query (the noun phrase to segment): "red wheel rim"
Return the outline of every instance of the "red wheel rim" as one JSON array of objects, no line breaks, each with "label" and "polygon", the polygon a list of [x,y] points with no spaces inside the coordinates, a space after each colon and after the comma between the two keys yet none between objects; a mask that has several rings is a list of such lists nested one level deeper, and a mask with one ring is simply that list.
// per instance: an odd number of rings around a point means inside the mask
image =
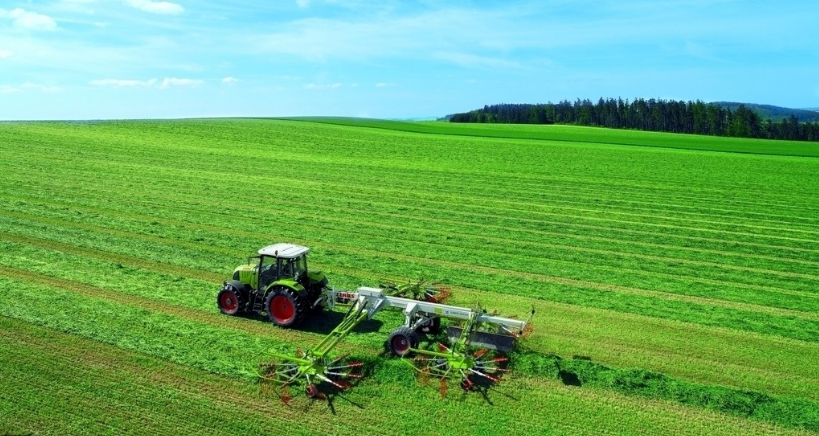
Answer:
[{"label": "red wheel rim", "polygon": [[399,355],[403,355],[409,350],[410,346],[409,340],[404,336],[399,335],[393,338],[391,342],[392,347],[395,353]]},{"label": "red wheel rim", "polygon": [[274,320],[278,323],[282,324],[291,320],[295,314],[295,308],[292,301],[284,295],[277,295],[271,299],[270,306],[270,312]]},{"label": "red wheel rim", "polygon": [[226,292],[221,295],[220,300],[220,305],[223,310],[227,313],[235,313],[238,308],[238,303],[237,299],[231,292]]}]

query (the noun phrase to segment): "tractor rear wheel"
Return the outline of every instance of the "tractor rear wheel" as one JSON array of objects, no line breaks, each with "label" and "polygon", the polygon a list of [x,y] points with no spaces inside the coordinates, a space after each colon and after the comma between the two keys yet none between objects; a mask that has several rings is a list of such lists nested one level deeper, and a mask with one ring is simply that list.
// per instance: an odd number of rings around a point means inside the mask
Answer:
[{"label": "tractor rear wheel", "polygon": [[241,293],[232,286],[226,284],[220,291],[217,296],[217,305],[222,313],[228,315],[237,315],[244,311],[245,301]]},{"label": "tractor rear wheel", "polygon": [[301,321],[305,314],[306,310],[306,303],[296,292],[289,288],[285,287],[275,287],[268,295],[265,302],[265,308],[271,322],[280,327],[290,327]]},{"label": "tractor rear wheel", "polygon": [[411,348],[417,348],[419,344],[419,337],[417,333],[409,327],[403,326],[392,331],[386,343],[387,350],[396,356],[405,356],[409,354]]}]

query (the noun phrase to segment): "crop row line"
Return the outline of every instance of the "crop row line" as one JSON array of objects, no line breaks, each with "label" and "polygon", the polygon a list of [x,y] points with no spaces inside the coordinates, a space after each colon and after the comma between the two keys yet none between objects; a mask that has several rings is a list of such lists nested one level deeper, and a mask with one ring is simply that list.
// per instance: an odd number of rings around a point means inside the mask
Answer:
[{"label": "crop row line", "polygon": [[[563,194],[556,192],[548,192],[550,199],[541,198],[539,202],[523,202],[519,200],[524,197],[520,191],[515,189],[517,200],[513,201],[508,198],[494,198],[490,200],[483,195],[484,201],[505,205],[504,209],[511,209],[507,206],[515,206],[514,210],[521,211],[530,211],[534,208],[544,208],[544,201],[568,204],[579,204],[578,199],[586,197],[579,196],[573,186],[573,194]],[[605,204],[610,202],[625,203],[622,208],[628,211],[635,210],[651,211],[658,210],[666,213],[679,208],[698,209],[697,207],[677,203],[671,204],[654,203],[630,199],[626,200],[607,198],[601,203],[600,198],[600,191],[596,190],[586,203],[593,202],[599,208],[616,208],[618,207]],[[814,217],[798,217],[787,215],[775,215],[768,212],[758,212],[759,209],[768,211],[772,209],[753,204],[757,211],[745,210],[741,211],[715,208],[709,203],[707,212],[695,212],[674,210],[676,214],[713,217],[715,211],[728,211],[741,214],[743,219],[749,215],[777,217],[781,219],[758,218],[755,222],[760,220],[775,223],[782,223],[782,218],[810,221],[804,224],[815,224],[818,220]],[[317,182],[323,186],[334,186],[335,192],[341,190],[348,194],[352,192],[371,192],[375,187],[371,184],[349,183],[344,184],[344,188],[339,188],[340,184],[334,182],[335,178],[330,180]],[[418,197],[437,198],[439,194],[428,191],[423,192],[416,187],[412,191],[415,195],[415,201]],[[379,190],[391,196],[403,194],[407,191],[403,189],[388,189],[378,185]],[[771,229],[800,231],[792,227],[754,226],[763,229]],[[459,199],[470,205],[478,206],[469,201],[472,197],[460,195],[450,197]],[[28,166],[24,177],[17,180],[30,180],[34,172]],[[45,169],[40,172],[42,177],[53,178],[53,170]],[[638,207],[633,205],[660,205],[662,208]],[[722,221],[704,220],[703,222],[715,224],[726,224]],[[655,214],[631,214],[636,216],[651,217],[658,216]],[[540,185],[539,197],[547,194]],[[304,184],[307,180],[294,180],[295,184]],[[496,206],[483,206],[488,209],[497,210]],[[722,215],[726,218],[737,218],[736,216]],[[628,212],[615,211],[611,213],[623,214]],[[662,219],[680,219],[666,216]],[[554,198],[564,198],[569,200],[554,200]]]},{"label": "crop row line", "polygon": [[[320,164],[329,164],[338,165],[339,163],[366,168],[376,167],[381,169],[385,166],[382,162],[364,163],[359,159],[339,159],[340,156],[318,157],[311,153],[312,149],[305,148],[301,143],[293,142],[287,147],[291,155],[295,152],[293,147],[301,147],[306,151],[297,158],[289,158],[285,156],[277,155],[276,159],[281,162],[299,167],[303,166],[305,161]],[[179,153],[186,150],[200,154],[203,150],[203,143],[207,143],[207,139],[203,142],[201,138],[187,143],[176,141],[171,146],[151,141],[142,140],[139,144],[145,147],[151,147],[157,150],[163,150],[163,155],[167,153]],[[484,169],[480,172],[459,170],[448,166],[445,169],[447,179],[454,173],[461,175],[479,176],[488,184],[499,183],[511,177],[515,177],[514,186],[521,186],[520,179],[531,180],[531,177],[522,177],[518,175],[487,173]],[[243,148],[228,147],[234,142],[229,142],[216,144],[212,147],[204,147],[208,155],[226,156],[244,160],[258,158],[257,154],[250,153]],[[726,185],[724,179],[722,185],[727,188],[718,189],[703,184],[702,189],[723,193],[727,191],[736,192],[741,189],[746,189],[755,194],[759,194],[761,188],[768,187],[763,184],[751,185],[745,180],[742,184],[732,185]],[[402,167],[398,168],[394,165],[388,167],[394,171],[403,169],[407,171],[417,172],[423,170],[435,173],[442,173],[430,169],[429,165],[408,165],[405,161]],[[654,179],[659,182],[679,182],[674,179]],[[612,178],[616,180],[617,176],[610,176],[605,180],[609,186],[612,182]],[[622,176],[621,179],[633,184],[635,180]],[[132,143],[135,138],[122,138]],[[648,188],[657,189],[656,182]],[[798,194],[803,198],[807,191]],[[536,183],[541,184],[540,179],[534,179]],[[107,162],[104,157],[100,162]],[[167,167],[167,159],[163,163]],[[369,171],[360,173],[366,175]],[[250,143],[254,145],[259,143]]]},{"label": "crop row line", "polygon": [[[664,221],[660,223],[587,216],[588,213],[600,213],[600,210],[577,207],[563,207],[552,212],[532,210],[547,207],[540,203],[521,204],[507,199],[491,199],[482,194],[483,202],[493,202],[497,206],[481,205],[471,205],[474,207],[496,212],[498,209],[497,205],[506,205],[501,209],[529,215],[535,214],[544,216],[573,217],[589,220],[643,225],[664,228],[679,229],[760,237],[759,233],[749,233],[741,231],[695,227],[683,225],[663,224],[670,222],[711,224],[721,226],[730,226],[751,229],[776,231],[777,235],[764,235],[768,238],[814,243],[819,241],[782,235],[785,233],[801,233],[807,235],[819,235],[819,230],[788,227],[760,226],[752,224],[709,220],[698,220],[665,215],[652,215],[633,213],[625,211],[612,211],[608,213],[628,218],[649,218]],[[354,184],[346,183],[342,184],[332,181],[284,180],[277,181],[277,185],[309,190],[305,185],[313,185],[312,191],[328,192],[328,188],[333,187],[335,191],[349,195]],[[218,171],[165,170],[172,175],[171,179],[178,183],[182,173],[186,173],[188,179],[201,179],[192,186],[201,186],[212,180],[226,177],[225,173]],[[417,201],[417,197],[403,197],[405,190],[385,188],[377,184],[375,185],[360,185],[369,192],[378,191],[385,197],[399,198],[411,203]],[[119,164],[124,166],[142,168],[154,176],[159,175],[155,166],[130,162]],[[250,185],[257,186],[263,182],[269,182],[269,178],[243,173],[242,179],[258,182]],[[450,195],[448,201],[427,201],[452,207],[452,200],[468,200],[472,198],[461,195]],[[243,186],[245,190],[253,191],[254,197],[267,193]],[[521,205],[520,209],[510,208],[509,205]],[[421,191],[416,189],[412,192],[417,196]],[[107,160],[107,164],[110,169],[111,162]],[[234,173],[227,180],[235,178]]]},{"label": "crop row line", "polygon": [[[527,228],[513,229],[523,234],[566,237],[581,241],[592,240],[644,246],[714,254],[722,256],[733,256],[805,264],[814,267],[818,262],[782,257],[777,257],[748,253],[736,254],[720,250],[694,248],[682,245],[660,244],[629,240],[624,240],[576,233],[572,228],[583,228],[594,231],[605,230],[647,236],[662,237],[668,241],[668,234],[629,229],[614,229],[604,226],[572,223],[568,224],[557,221],[533,221],[539,224],[550,224],[566,231],[560,232]],[[414,221],[419,221],[456,226],[460,228],[476,228],[494,230],[502,233],[510,231],[508,226],[475,222],[459,221],[431,216],[413,215],[375,211],[354,208],[347,204],[341,216],[348,215],[378,216],[392,218],[408,225]],[[186,208],[201,214],[208,213],[217,203],[205,200],[200,196],[194,198],[177,195],[153,195],[157,199],[161,198],[179,205],[182,201],[192,205],[208,206],[204,208]],[[339,215],[339,210],[332,206],[310,204],[290,200],[289,203],[301,210],[319,209],[328,212],[320,218],[327,220]],[[797,247],[787,247],[741,241],[731,241],[732,244],[751,247],[772,249],[780,253],[786,250],[802,252],[819,252],[819,250],[813,250]],[[703,242],[724,243],[726,240],[677,235],[673,235],[677,238]],[[71,202],[62,201],[49,198],[47,202],[76,208],[80,200],[75,197]],[[165,204],[147,200],[139,200],[134,196],[130,196],[133,202],[137,202],[161,209]],[[9,197],[31,202],[34,195],[21,196],[10,193],[3,193]],[[240,212],[252,213],[256,210],[242,206],[235,206],[230,209]],[[96,192],[98,196],[107,191],[88,191]],[[458,232],[465,235],[476,236],[470,233]],[[487,232],[482,232],[477,235],[484,236]],[[426,231],[432,227],[424,227]]]},{"label": "crop row line", "polygon": [[[468,226],[499,230],[509,230],[506,226],[437,218],[428,216],[390,213],[346,207],[352,212],[360,214],[384,216],[402,220],[409,219],[428,222],[445,223],[463,227]],[[514,220],[539,224],[549,224],[562,227],[566,225],[566,232],[557,232],[526,228],[515,229],[524,233],[553,236],[553,235],[564,236],[576,239],[587,239],[586,235],[580,235],[571,231],[571,227],[584,228],[592,230],[613,230],[608,227],[596,225],[527,219],[516,217]],[[778,250],[789,250],[807,252],[819,252],[819,250],[811,250],[805,248],[754,243],[743,241],[730,241],[734,244]],[[201,195],[194,197],[182,196],[178,195],[154,195],[154,197],[176,202],[182,200],[211,207],[216,204],[202,199]],[[331,206],[311,204],[290,200],[289,204],[300,206],[299,210],[322,209],[332,213],[321,217],[325,219],[339,211]],[[663,244],[654,244],[637,241],[627,241],[631,243],[645,246],[668,247],[683,250],[706,252],[706,250],[677,245]],[[649,232],[631,229],[617,229],[615,231],[650,236],[661,236],[667,239],[668,233]],[[725,243],[725,239],[716,239],[676,235],[674,236],[683,239]],[[777,260],[801,263],[806,261],[815,266],[816,262],[787,258],[777,258]],[[590,235],[588,238],[609,242],[618,240]],[[748,253],[749,257],[771,260],[770,256],[755,255]],[[232,210],[251,212],[249,208],[241,206],[235,206]],[[458,211],[459,214],[470,216],[477,218],[481,214]],[[31,195],[24,197],[8,193],[14,197],[31,201]],[[715,254],[722,255],[728,253],[720,250],[707,250]],[[395,203],[384,203],[380,205],[399,207]],[[147,203],[158,208],[165,205],[157,203]],[[88,191],[96,192],[98,197],[105,190]],[[414,209],[425,210],[432,213],[435,209],[422,209],[417,207]],[[74,199],[72,203],[62,203],[75,205],[78,200]],[[50,203],[57,201],[49,198]],[[509,219],[502,216],[496,218]],[[136,197],[130,197],[136,201]],[[198,211],[202,209],[193,209]]]},{"label": "crop row line", "polygon": [[[260,137],[261,142],[226,140],[205,148],[205,146],[212,137],[198,135],[189,141],[173,141],[173,145],[165,145],[156,141],[162,137],[156,136],[157,140],[135,138],[130,134],[126,136],[120,136],[120,140],[131,145],[127,149],[129,160],[133,158],[133,144],[151,148],[162,151],[163,160],[156,160],[166,166],[170,160],[164,159],[168,154],[178,153],[182,150],[195,151],[197,156],[203,155],[203,150],[209,155],[229,156],[246,161],[252,158],[258,158],[258,150],[246,151],[244,144],[253,145],[256,149],[262,143],[269,143],[268,138]],[[334,156],[323,159],[318,159],[314,156],[303,153],[300,159],[290,159],[286,161],[295,164],[302,164],[305,160],[326,163],[329,159],[336,163]],[[98,153],[101,157],[100,162],[110,163],[112,149],[106,141],[106,148],[104,153]],[[292,141],[288,143],[288,150],[300,147],[307,151],[312,151],[298,141]],[[505,174],[503,180],[497,177],[485,178],[487,182],[498,182],[506,179],[509,174]],[[709,189],[716,192],[725,193],[725,189],[717,189],[712,186],[703,185],[702,189]],[[522,177],[516,174],[515,185],[520,185],[520,179],[532,180],[532,177]],[[748,187],[746,181],[741,185],[731,186],[730,191],[734,193],[738,190],[732,188]],[[659,187],[654,183],[645,187],[649,190],[656,191]],[[752,191],[757,199],[761,193],[755,186]],[[780,204],[784,207],[794,206],[789,200]],[[79,135],[75,137],[84,139],[88,144],[88,135]],[[484,175],[485,171],[478,173],[472,172],[463,174]],[[54,144],[48,144],[49,152],[53,151]],[[449,176],[453,169],[446,167],[446,172]],[[286,159],[285,156],[277,155],[276,159]],[[623,178],[633,184],[634,180],[630,178]],[[536,178],[535,182],[542,186],[541,180]],[[599,192],[599,188],[593,188],[592,191]],[[420,168],[412,168],[407,170],[415,171]],[[611,181],[607,179],[605,184],[610,185]],[[48,156],[35,153],[38,157]],[[235,148],[230,146],[233,145],[243,145]],[[359,163],[359,160],[355,160],[350,163]],[[767,187],[761,184],[758,188]],[[62,133],[59,138],[65,138]],[[218,160],[224,163],[224,158]],[[69,136],[71,131],[64,134]],[[320,138],[323,143],[324,138]],[[800,193],[800,198],[804,197]]]}]

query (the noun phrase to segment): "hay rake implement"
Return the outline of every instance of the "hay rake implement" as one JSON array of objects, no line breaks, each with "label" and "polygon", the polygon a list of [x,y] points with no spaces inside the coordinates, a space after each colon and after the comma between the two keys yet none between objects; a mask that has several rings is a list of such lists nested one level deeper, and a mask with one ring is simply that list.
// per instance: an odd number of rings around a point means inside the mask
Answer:
[{"label": "hay rake implement", "polygon": [[[391,354],[407,359],[422,380],[433,377],[440,379],[441,395],[446,395],[448,380],[457,380],[462,389],[470,391],[482,386],[487,387],[500,382],[502,375],[508,371],[506,365],[508,358],[501,353],[511,351],[517,339],[527,331],[528,321],[500,317],[487,314],[479,308],[471,309],[424,300],[438,300],[431,298],[419,300],[386,294],[384,289],[362,287],[353,292],[329,290],[327,294],[331,307],[340,301],[351,304],[342,322],[315,347],[306,351],[298,350],[295,355],[273,354],[273,360],[260,365],[260,378],[262,385],[277,393],[285,404],[292,400],[291,388],[302,388],[306,396],[313,400],[325,399],[327,389],[340,391],[351,387],[350,379],[360,379],[363,362],[347,361],[346,356],[331,358],[330,352],[362,322],[373,318],[381,309],[392,308],[403,310],[404,324],[392,331],[385,344]],[[438,344],[436,351],[420,348],[418,331],[436,333],[441,318],[464,321],[462,326],[449,326],[447,330],[450,345]],[[412,294],[416,297],[428,294]]]}]

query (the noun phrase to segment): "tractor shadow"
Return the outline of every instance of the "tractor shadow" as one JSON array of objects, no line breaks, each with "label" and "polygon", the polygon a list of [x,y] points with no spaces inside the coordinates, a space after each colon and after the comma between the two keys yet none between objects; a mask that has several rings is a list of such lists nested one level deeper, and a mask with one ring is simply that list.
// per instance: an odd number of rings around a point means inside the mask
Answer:
[{"label": "tractor shadow", "polygon": [[[313,333],[326,335],[333,331],[345,318],[347,312],[342,312],[330,310],[324,310],[320,312],[309,314],[302,322],[294,328],[298,330]],[[371,333],[378,332],[383,325],[382,321],[374,319],[362,321],[354,330],[355,333]]]}]

